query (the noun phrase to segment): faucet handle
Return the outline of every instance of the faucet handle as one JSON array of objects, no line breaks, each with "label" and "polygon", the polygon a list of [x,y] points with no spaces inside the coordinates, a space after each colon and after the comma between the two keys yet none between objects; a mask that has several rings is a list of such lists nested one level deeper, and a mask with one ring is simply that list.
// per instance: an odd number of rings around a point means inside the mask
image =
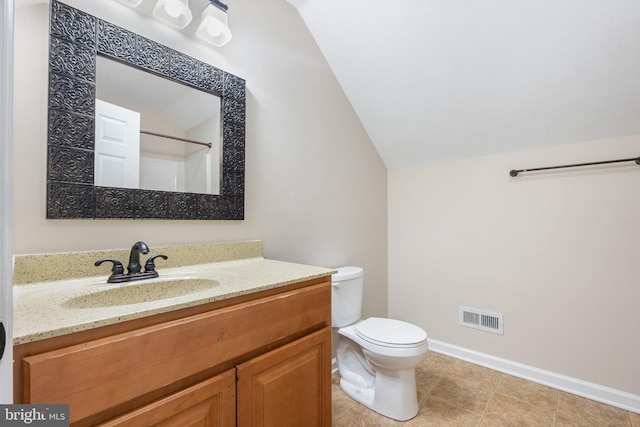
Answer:
[{"label": "faucet handle", "polygon": [[156,267],[154,262],[156,258],[161,258],[165,260],[169,257],[163,254],[159,254],[151,257],[146,261],[144,271],[147,272],[151,272],[155,271],[155,267]]},{"label": "faucet handle", "polygon": [[101,265],[102,263],[107,262],[112,262],[113,264],[112,270],[112,275],[120,274],[124,274],[124,268],[121,262],[117,260],[113,259],[103,259],[96,261],[94,265],[97,267]]}]

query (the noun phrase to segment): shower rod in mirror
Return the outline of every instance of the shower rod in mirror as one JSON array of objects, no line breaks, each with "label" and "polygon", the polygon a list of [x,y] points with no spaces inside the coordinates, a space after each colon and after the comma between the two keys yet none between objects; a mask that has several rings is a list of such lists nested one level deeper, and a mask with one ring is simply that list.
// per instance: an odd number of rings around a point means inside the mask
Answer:
[{"label": "shower rod in mirror", "polygon": [[206,146],[209,148],[212,148],[212,143],[207,143],[193,140],[164,134],[149,131],[141,130],[140,129],[140,133],[143,134],[174,140],[180,141],[188,143]]},{"label": "shower rod in mirror", "polygon": [[509,172],[510,177],[516,177],[519,173],[524,172],[529,172],[547,170],[556,169],[577,167],[598,165],[614,163],[630,162],[633,161],[640,166],[640,156],[635,158],[629,158],[613,160],[602,161],[582,163],[545,167],[522,169],[516,170],[514,169]]}]

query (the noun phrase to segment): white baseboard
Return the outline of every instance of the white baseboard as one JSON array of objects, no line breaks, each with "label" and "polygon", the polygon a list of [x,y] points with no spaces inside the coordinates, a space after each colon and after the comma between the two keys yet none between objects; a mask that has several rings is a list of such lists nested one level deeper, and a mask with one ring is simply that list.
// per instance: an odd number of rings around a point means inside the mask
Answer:
[{"label": "white baseboard", "polygon": [[587,398],[636,413],[640,413],[640,396],[599,385],[515,362],[431,339],[428,339],[429,350],[447,355],[511,375]]}]

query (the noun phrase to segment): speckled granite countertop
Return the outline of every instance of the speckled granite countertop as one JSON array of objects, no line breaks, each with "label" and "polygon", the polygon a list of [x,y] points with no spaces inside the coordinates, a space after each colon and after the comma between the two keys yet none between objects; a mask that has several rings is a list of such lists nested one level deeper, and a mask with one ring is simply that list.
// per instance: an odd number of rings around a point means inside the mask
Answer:
[{"label": "speckled granite countertop", "polygon": [[[261,244],[258,251],[254,248],[243,255],[252,255],[246,258],[231,255],[231,260],[224,260],[181,267],[165,268],[158,262],[159,278],[108,285],[107,275],[14,285],[14,314],[13,327],[14,345],[35,341],[143,317],[225,299],[330,275],[336,271],[331,269],[265,259],[261,256],[253,256],[261,252]],[[152,255],[160,252],[153,251]]]}]

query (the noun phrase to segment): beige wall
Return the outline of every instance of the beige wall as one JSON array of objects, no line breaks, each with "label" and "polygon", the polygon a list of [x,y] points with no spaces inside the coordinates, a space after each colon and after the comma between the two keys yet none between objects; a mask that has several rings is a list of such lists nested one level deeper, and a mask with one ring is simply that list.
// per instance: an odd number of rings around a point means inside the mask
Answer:
[{"label": "beige wall", "polygon": [[[508,170],[640,156],[640,135],[469,159],[428,164],[389,171],[389,315],[414,322],[424,328],[433,339],[630,393],[640,394],[640,324],[637,313],[640,302],[640,284],[638,270],[640,263],[640,167],[633,162],[614,166],[576,169],[553,173],[522,174],[516,178],[509,177]],[[458,309],[460,305],[504,313],[504,336],[458,326]]]},{"label": "beige wall", "polygon": [[[386,169],[295,8],[284,0],[246,0],[229,2],[229,17],[234,39],[221,50],[207,46],[115,2],[70,0],[65,2],[247,79],[246,174],[245,221],[67,220],[45,220],[48,2],[44,0],[21,0],[16,3],[15,24],[16,32],[14,186],[14,253],[19,254],[98,249],[126,248],[140,238],[151,246],[253,239],[264,240],[265,257],[331,267],[347,264],[361,265],[369,273],[364,307],[367,314],[385,315],[387,308],[387,176]],[[190,5],[207,3],[192,0]]]}]

